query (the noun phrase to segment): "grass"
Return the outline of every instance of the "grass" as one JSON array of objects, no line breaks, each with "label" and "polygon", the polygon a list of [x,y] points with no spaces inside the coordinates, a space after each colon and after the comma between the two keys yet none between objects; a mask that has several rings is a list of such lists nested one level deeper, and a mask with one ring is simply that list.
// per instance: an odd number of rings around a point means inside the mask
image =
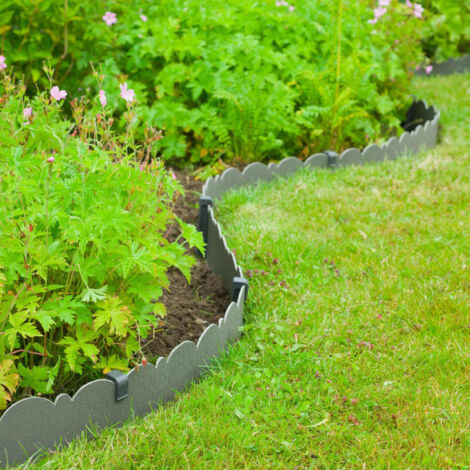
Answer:
[{"label": "grass", "polygon": [[98,434],[93,442],[81,439],[30,468],[58,469],[81,468],[143,468],[469,468],[470,456],[470,313],[470,160],[466,134],[470,126],[470,75],[417,79],[414,92],[442,110],[442,143],[435,149],[415,158],[371,166],[330,171],[300,172],[291,178],[230,194],[219,207],[220,220],[242,266],[253,270],[244,336],[206,380],[157,413]]}]

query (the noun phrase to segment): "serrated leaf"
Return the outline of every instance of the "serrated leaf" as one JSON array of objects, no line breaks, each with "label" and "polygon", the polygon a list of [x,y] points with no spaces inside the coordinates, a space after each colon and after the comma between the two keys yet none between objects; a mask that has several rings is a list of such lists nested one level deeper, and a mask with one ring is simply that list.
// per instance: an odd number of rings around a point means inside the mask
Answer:
[{"label": "serrated leaf", "polygon": [[95,303],[106,298],[106,295],[108,286],[106,285],[99,289],[85,288],[81,294],[81,300],[85,302],[90,302]]},{"label": "serrated leaf", "polygon": [[59,369],[60,361],[58,361],[55,367],[35,366],[26,368],[20,363],[18,367],[22,379],[21,383],[22,387],[30,387],[36,392],[44,394],[52,393],[53,389],[53,385]]},{"label": "serrated leaf", "polygon": [[38,310],[40,311],[37,311],[32,314],[32,318],[33,318],[38,321],[45,332],[48,332],[52,327],[55,323],[54,319],[53,318],[47,311],[43,310]]},{"label": "serrated leaf", "polygon": [[205,244],[203,238],[202,233],[198,231],[194,225],[180,222],[181,233],[182,237],[186,240],[190,248],[196,247],[200,251],[204,254],[205,248]]},{"label": "serrated leaf", "polygon": [[18,385],[20,379],[19,375],[16,371],[13,360],[5,359],[0,364],[0,410],[6,408],[7,402],[11,401],[11,397]]},{"label": "serrated leaf", "polygon": [[132,318],[132,315],[128,306],[123,304],[119,297],[115,296],[112,296],[97,304],[98,309],[94,315],[94,328],[97,330],[103,326],[108,326],[109,333],[124,337],[128,332],[128,325]]}]

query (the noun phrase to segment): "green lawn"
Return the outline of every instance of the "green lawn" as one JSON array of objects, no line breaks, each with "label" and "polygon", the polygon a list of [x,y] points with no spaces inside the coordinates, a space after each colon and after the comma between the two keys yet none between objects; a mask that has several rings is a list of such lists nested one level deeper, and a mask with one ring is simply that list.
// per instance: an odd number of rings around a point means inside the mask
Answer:
[{"label": "green lawn", "polygon": [[292,178],[233,193],[218,208],[230,243],[244,268],[259,270],[252,276],[243,338],[222,360],[212,375],[157,413],[115,429],[106,430],[93,441],[77,440],[67,449],[49,457],[33,468],[59,469],[80,468],[283,468],[470,468],[470,157],[466,135],[470,127],[470,75],[418,79],[413,93],[437,105],[442,112],[442,144],[418,157],[374,166],[298,173]]}]

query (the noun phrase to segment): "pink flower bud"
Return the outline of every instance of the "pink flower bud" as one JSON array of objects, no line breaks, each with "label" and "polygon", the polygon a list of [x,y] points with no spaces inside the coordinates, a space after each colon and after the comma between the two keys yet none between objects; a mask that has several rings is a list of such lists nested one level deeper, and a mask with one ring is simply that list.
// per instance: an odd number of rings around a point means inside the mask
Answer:
[{"label": "pink flower bud", "polygon": [[53,163],[55,160],[56,159],[52,156],[50,157],[46,160],[48,163]]}]

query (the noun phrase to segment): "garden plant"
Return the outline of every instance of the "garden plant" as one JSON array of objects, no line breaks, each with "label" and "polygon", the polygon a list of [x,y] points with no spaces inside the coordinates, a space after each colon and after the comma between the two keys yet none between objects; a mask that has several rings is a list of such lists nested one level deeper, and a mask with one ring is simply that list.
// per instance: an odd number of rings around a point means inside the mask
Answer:
[{"label": "garden plant", "polygon": [[[28,85],[46,82],[41,75],[42,61],[51,60],[57,82],[72,96],[95,96],[99,90],[91,73],[92,65],[103,73],[104,90],[115,91],[124,80],[138,94],[135,125],[138,138],[143,138],[143,123],[165,130],[160,153],[181,165],[214,163],[219,159],[266,160],[294,155],[307,157],[314,149],[359,146],[400,131],[412,71],[419,65],[429,66],[429,60],[445,58],[469,44],[468,3],[462,0],[435,0],[423,2],[372,0],[299,1],[290,3],[284,1],[212,0],[202,3],[197,0],[128,1],[112,0],[105,3],[74,0],[5,0],[0,7],[0,33],[7,62],[23,73]],[[122,105],[115,125],[121,129],[126,125]]]},{"label": "garden plant", "polygon": [[[60,112],[67,93],[55,86],[31,99],[25,95],[25,86],[6,75],[0,83],[1,104],[0,109],[0,288],[0,410],[10,401],[30,394],[49,395],[64,391],[75,391],[80,385],[113,369],[124,370],[141,359],[141,340],[147,337],[165,311],[163,304],[157,302],[168,283],[166,272],[170,266],[178,267],[188,278],[195,259],[186,250],[194,246],[203,251],[202,237],[193,226],[184,223],[172,213],[173,201],[183,189],[153,155],[160,136],[154,129],[147,129],[145,146],[131,147],[132,131],[118,137],[110,129],[111,119],[102,95],[88,108],[84,100],[75,100],[71,103],[72,121],[64,119]],[[179,224],[182,239],[171,243],[163,237],[170,224]],[[120,100],[127,101],[127,113],[132,114],[132,91],[123,84]]]}]

